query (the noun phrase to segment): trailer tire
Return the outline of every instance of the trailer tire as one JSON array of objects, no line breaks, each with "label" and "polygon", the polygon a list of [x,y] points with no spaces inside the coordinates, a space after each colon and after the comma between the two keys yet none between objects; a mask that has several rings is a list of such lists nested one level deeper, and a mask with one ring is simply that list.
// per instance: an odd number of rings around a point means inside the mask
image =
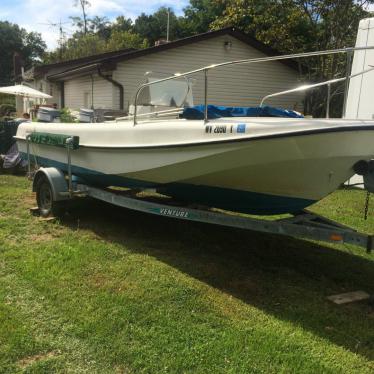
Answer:
[{"label": "trailer tire", "polygon": [[53,216],[55,217],[59,217],[63,215],[65,211],[65,201],[58,201],[54,200],[52,187],[47,177],[43,176],[37,181],[36,188],[36,197],[37,203],[39,210],[40,216],[45,217],[49,217]]}]

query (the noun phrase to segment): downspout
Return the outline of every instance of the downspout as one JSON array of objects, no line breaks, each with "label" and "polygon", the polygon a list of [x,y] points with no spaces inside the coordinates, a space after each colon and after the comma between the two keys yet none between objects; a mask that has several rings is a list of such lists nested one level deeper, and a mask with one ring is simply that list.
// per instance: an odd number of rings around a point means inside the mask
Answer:
[{"label": "downspout", "polygon": [[124,108],[124,89],[123,85],[119,83],[120,82],[114,80],[110,77],[103,74],[102,73],[99,66],[98,71],[98,75],[102,78],[110,82],[119,89],[119,96],[120,96],[119,100],[119,104],[120,110],[123,110]]},{"label": "downspout", "polygon": [[60,84],[60,105],[61,109],[65,107],[65,92],[64,81],[61,81]]},{"label": "downspout", "polygon": [[90,75],[91,79],[91,107],[90,109],[94,110],[94,79],[93,74]]}]

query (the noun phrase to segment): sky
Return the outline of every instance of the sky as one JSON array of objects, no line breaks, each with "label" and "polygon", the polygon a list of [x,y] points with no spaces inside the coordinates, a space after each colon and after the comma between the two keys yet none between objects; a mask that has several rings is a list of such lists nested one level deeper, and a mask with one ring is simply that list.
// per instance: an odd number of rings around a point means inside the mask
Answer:
[{"label": "sky", "polygon": [[[0,20],[15,23],[29,31],[36,31],[42,34],[42,37],[47,44],[48,49],[54,49],[57,45],[59,35],[58,28],[49,26],[49,23],[68,22],[62,25],[68,36],[74,31],[71,25],[70,16],[81,16],[81,12],[79,8],[74,6],[75,0],[0,0]],[[164,6],[172,8],[177,15],[183,14],[183,8],[189,4],[189,0],[89,0],[91,5],[88,9],[88,16],[106,16],[109,20],[113,20],[119,15],[123,15],[134,20],[139,14],[143,12],[148,14],[152,13],[160,7]],[[374,4],[369,9],[374,11]]]},{"label": "sky", "polygon": [[[66,22],[63,26],[68,35],[74,32],[69,19],[70,16],[81,16],[80,8],[74,7],[74,0],[0,0],[0,20],[15,23],[29,31],[36,31],[42,34],[42,37],[47,44],[49,50],[56,47],[59,36],[58,28],[46,25],[51,23]],[[149,14],[153,12],[162,6],[170,7],[177,15],[181,15],[185,6],[189,4],[189,0],[89,0],[91,5],[88,9],[88,16],[106,16],[109,20],[113,20],[119,15],[123,15],[127,18],[135,19],[142,12]]]}]

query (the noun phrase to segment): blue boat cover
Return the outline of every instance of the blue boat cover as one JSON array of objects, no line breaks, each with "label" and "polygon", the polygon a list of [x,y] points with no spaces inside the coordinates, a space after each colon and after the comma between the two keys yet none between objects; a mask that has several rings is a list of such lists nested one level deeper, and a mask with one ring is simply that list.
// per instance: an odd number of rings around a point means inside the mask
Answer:
[{"label": "blue boat cover", "polygon": [[[224,117],[276,117],[299,118],[303,118],[303,116],[295,111],[282,109],[268,106],[258,107],[228,107],[222,106],[208,105],[208,119],[214,119]],[[186,119],[194,119],[199,120],[204,119],[204,115],[205,105],[197,105],[196,106],[184,108],[183,113],[179,116]]]}]

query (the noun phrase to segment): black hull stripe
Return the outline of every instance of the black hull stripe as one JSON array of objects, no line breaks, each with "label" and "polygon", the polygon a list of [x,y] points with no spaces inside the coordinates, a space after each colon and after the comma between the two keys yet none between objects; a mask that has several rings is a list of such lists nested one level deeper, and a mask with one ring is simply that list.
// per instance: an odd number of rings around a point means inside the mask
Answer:
[{"label": "black hull stripe", "polygon": [[[250,137],[244,137],[236,139],[223,139],[190,143],[178,144],[151,145],[147,146],[110,146],[88,145],[81,144],[79,148],[108,149],[147,149],[170,148],[178,148],[198,146],[214,144],[219,144],[234,143],[269,139],[290,138],[294,137],[332,133],[345,132],[368,131],[374,131],[374,125],[367,126],[353,125],[355,126],[333,128],[315,129],[290,133],[283,133],[267,135],[263,135]],[[26,139],[15,136],[14,139],[26,141],[24,140]]]}]

